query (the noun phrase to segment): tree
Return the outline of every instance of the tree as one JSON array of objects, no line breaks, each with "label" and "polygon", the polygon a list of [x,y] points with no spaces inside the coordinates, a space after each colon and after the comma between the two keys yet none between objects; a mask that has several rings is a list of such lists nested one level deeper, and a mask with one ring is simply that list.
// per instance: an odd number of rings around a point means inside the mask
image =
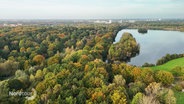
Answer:
[{"label": "tree", "polygon": [[86,65],[92,58],[89,57],[89,55],[81,55],[79,62],[84,65]]},{"label": "tree", "polygon": [[39,65],[43,63],[45,59],[46,58],[42,55],[36,55],[35,57],[34,55],[33,62],[34,62]]},{"label": "tree", "polygon": [[147,33],[147,29],[145,28],[139,28],[138,31],[140,33],[144,33],[142,34]]},{"label": "tree", "polygon": [[24,53],[25,51],[26,53],[26,49],[23,47],[21,47],[20,50],[20,52]]},{"label": "tree", "polygon": [[176,99],[174,95],[174,93],[170,88],[164,98],[165,102],[165,104],[176,104]]},{"label": "tree", "polygon": [[25,39],[21,39],[23,40],[20,40],[19,44],[19,48],[26,46],[24,45],[25,43]]},{"label": "tree", "polygon": [[24,88],[24,85],[20,80],[16,79],[12,79],[8,81],[8,85],[10,89],[12,89],[19,90]]},{"label": "tree", "polygon": [[10,52],[9,46],[7,45],[5,45],[2,51],[2,57],[6,59],[8,56]]},{"label": "tree", "polygon": [[141,72],[142,70],[140,68],[136,67],[132,69],[132,74],[134,78],[134,81],[140,80]]},{"label": "tree", "polygon": [[87,95],[85,89],[82,88],[80,92],[79,93],[76,98],[77,98],[77,104],[85,104],[86,99]]},{"label": "tree", "polygon": [[25,70],[29,68],[29,61],[27,59],[24,63],[24,68]]},{"label": "tree", "polygon": [[174,67],[171,71],[172,72],[174,76],[178,77],[179,76],[183,76],[184,74],[184,67],[176,66],[178,67]]},{"label": "tree", "polygon": [[138,93],[134,96],[132,102],[131,100],[131,104],[143,104],[141,103],[144,95],[143,94],[139,92],[140,93]]},{"label": "tree", "polygon": [[57,64],[59,63],[59,58],[56,54],[55,56],[49,58],[47,62],[48,65]]},{"label": "tree", "polygon": [[137,43],[135,39],[132,35],[133,34],[128,33],[124,33],[121,38],[119,42],[111,45],[110,50],[109,48],[109,52],[108,59],[114,61],[124,61],[126,62],[130,60],[130,58],[136,56],[138,53],[139,55],[139,52],[140,48],[138,43]]},{"label": "tree", "polygon": [[160,83],[152,82],[154,83],[150,83],[145,89],[146,94],[149,95],[156,96],[160,90],[161,88],[161,84]]},{"label": "tree", "polygon": [[93,102],[98,103],[103,102],[105,98],[105,96],[102,91],[97,91],[99,92],[95,92],[92,94],[92,98],[91,98]]},{"label": "tree", "polygon": [[73,96],[70,96],[65,99],[66,100],[66,104],[76,104],[76,98],[73,98]]},{"label": "tree", "polygon": [[30,81],[33,82],[35,81],[35,79],[34,75],[31,74],[29,78]]},{"label": "tree", "polygon": [[142,81],[146,84],[148,84],[155,81],[154,76],[154,74],[153,70],[152,70],[148,68],[144,69],[141,71],[141,81]]},{"label": "tree", "polygon": [[143,101],[148,103],[148,102],[152,101],[153,103],[154,104],[154,103],[158,104],[160,102],[162,104],[176,104],[176,99],[175,99],[173,91],[170,89],[165,88],[161,87],[161,83],[160,83],[152,82],[154,83],[150,83],[145,89],[146,95],[148,96],[144,96],[144,97]]},{"label": "tree", "polygon": [[156,72],[155,77],[155,78],[157,82],[161,82],[162,84],[167,85],[172,84],[174,80],[174,78],[172,74],[172,73],[165,71],[159,70],[161,71]]},{"label": "tree", "polygon": [[143,82],[137,81],[138,82],[130,83],[129,86],[128,93],[130,98],[131,98],[139,92],[144,92],[144,90],[146,86]]},{"label": "tree", "polygon": [[39,82],[36,87],[36,90],[38,93],[39,94],[43,93],[46,89],[46,87],[44,83],[43,82]]},{"label": "tree", "polygon": [[37,70],[35,77],[35,78],[39,80],[43,78],[43,74],[42,70]]},{"label": "tree", "polygon": [[19,63],[18,62],[7,60],[9,61],[3,62],[5,63],[0,63],[0,76],[5,77],[13,75],[18,68],[19,67]]},{"label": "tree", "polygon": [[111,95],[111,99],[113,103],[114,104],[127,104],[127,102],[126,97],[124,93],[117,90],[114,90],[113,94]]},{"label": "tree", "polygon": [[152,96],[145,96],[144,94],[142,101],[141,100],[140,104],[160,104],[160,102]]},{"label": "tree", "polygon": [[89,83],[91,87],[96,87],[94,88],[98,87],[102,87],[104,84],[103,80],[101,78],[97,77],[93,78],[95,77],[91,77],[91,79],[90,77],[88,83]]},{"label": "tree", "polygon": [[60,84],[56,84],[53,89],[53,93],[55,94],[60,92],[59,91],[61,90],[61,85]]},{"label": "tree", "polygon": [[111,64],[112,68],[112,72],[114,75],[118,74],[122,74],[123,72],[123,68],[122,70],[121,65],[123,64],[125,63],[120,63],[122,64],[120,65],[116,64]]},{"label": "tree", "polygon": [[4,104],[8,104],[9,102],[7,98],[11,97],[8,95],[8,94],[10,90],[8,86],[9,86],[8,83],[8,81],[6,80],[2,81],[0,81],[0,102]]},{"label": "tree", "polygon": [[124,86],[126,82],[125,83],[125,79],[121,76],[123,75],[116,75],[115,77],[114,75],[114,79],[113,82],[118,86]]},{"label": "tree", "polygon": [[[127,84],[134,81],[134,77],[132,71],[133,71],[133,67],[130,65],[127,65],[123,66],[125,67],[121,66],[123,70],[122,73],[122,74],[125,79]],[[122,64],[121,63],[121,65],[122,65]]]},{"label": "tree", "polygon": [[21,70],[17,70],[15,73],[15,77],[18,79],[26,85],[30,84],[29,83],[29,77],[25,72]]}]

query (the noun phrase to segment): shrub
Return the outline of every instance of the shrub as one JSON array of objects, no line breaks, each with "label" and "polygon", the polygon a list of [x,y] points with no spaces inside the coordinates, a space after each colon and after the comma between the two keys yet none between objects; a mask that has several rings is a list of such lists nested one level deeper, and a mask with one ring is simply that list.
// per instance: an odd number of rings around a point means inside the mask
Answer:
[{"label": "shrub", "polygon": [[183,68],[179,66],[175,67],[170,71],[172,72],[174,76],[180,76],[184,75],[184,68]]},{"label": "shrub", "polygon": [[157,72],[156,71],[155,77],[157,82],[161,82],[162,84],[167,85],[172,84],[174,80],[174,78],[172,74],[172,73],[165,71],[161,71],[161,70]]},{"label": "shrub", "polygon": [[182,86],[178,84],[177,83],[174,87],[174,89],[178,91],[182,91]]}]

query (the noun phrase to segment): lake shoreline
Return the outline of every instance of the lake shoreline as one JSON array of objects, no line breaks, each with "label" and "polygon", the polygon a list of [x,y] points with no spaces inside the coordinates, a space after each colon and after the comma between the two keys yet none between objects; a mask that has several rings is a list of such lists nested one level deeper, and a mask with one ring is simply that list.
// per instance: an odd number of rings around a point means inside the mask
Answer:
[{"label": "lake shoreline", "polygon": [[[150,63],[156,64],[156,61],[167,54],[179,54],[184,53],[184,49],[183,51],[181,47],[181,44],[184,44],[184,37],[183,35],[184,33],[179,31],[163,30],[148,30],[148,33],[144,34],[138,33],[138,29],[126,29],[128,28],[120,30],[116,36],[114,43],[118,42],[124,32],[129,32],[133,35],[136,40],[140,45],[140,53],[138,56],[131,58],[130,62],[127,63],[129,64],[138,66],[142,66],[145,62]],[[154,54],[152,53],[153,51],[154,53]]]},{"label": "lake shoreline", "polygon": [[[184,29],[183,31],[179,29],[175,29],[167,28],[159,29],[161,28],[156,29],[158,28],[150,28],[146,29],[149,31],[150,30],[156,30],[169,31],[173,31],[184,32]],[[139,29],[137,28],[124,28],[127,29]]]}]

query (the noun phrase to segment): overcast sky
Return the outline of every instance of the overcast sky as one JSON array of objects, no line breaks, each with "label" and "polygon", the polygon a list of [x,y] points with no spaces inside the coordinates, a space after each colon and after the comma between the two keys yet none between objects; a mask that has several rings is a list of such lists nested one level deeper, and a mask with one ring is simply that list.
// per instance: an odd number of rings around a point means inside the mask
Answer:
[{"label": "overcast sky", "polygon": [[184,18],[184,0],[0,0],[0,19],[113,19],[132,18]]}]

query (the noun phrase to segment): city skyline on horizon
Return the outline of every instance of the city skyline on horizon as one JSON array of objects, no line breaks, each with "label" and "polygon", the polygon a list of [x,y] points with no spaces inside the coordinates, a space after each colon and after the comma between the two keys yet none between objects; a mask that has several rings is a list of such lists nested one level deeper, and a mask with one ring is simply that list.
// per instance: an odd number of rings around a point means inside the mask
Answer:
[{"label": "city skyline on horizon", "polygon": [[0,0],[0,19],[126,19],[131,18],[129,19],[142,18],[184,18],[184,13],[181,11],[184,10],[184,1],[180,0],[161,0],[163,1],[155,0],[131,0],[133,1],[125,0],[113,0],[115,1],[107,0],[96,0],[90,1],[80,0],[76,1],[72,0],[47,0],[43,1],[39,0],[8,0],[10,1],[4,0]]}]

